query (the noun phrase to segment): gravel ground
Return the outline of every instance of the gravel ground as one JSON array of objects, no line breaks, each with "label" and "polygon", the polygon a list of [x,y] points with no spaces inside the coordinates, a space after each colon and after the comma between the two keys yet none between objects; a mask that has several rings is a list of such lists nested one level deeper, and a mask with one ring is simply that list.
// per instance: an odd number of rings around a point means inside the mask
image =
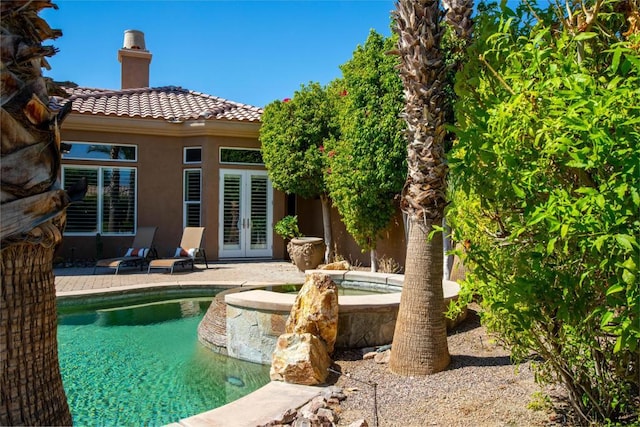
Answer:
[{"label": "gravel ground", "polygon": [[[535,383],[529,362],[517,366],[512,364],[507,352],[497,344],[480,324],[475,308],[471,307],[466,321],[449,334],[448,344],[452,362],[446,371],[426,377],[402,377],[392,374],[385,363],[377,363],[373,359],[363,360],[361,351],[338,352],[334,354],[335,368],[343,374],[334,378],[336,386],[342,387],[347,397],[340,405],[339,426],[347,426],[358,419],[365,419],[369,426],[546,426],[572,425],[566,416],[566,407],[561,405],[562,391],[556,388],[543,389]],[[553,396],[554,409],[550,403],[544,396]],[[374,408],[377,399],[377,421]],[[377,384],[375,399],[373,383]]]}]

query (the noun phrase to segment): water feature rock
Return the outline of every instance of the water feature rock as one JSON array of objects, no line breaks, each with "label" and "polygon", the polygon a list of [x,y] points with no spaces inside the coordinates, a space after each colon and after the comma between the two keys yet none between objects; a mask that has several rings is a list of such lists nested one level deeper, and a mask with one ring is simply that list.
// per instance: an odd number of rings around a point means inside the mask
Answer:
[{"label": "water feature rock", "polygon": [[302,334],[309,333],[319,337],[324,341],[329,354],[333,352],[338,330],[338,299],[337,286],[330,276],[320,273],[313,273],[306,275],[304,284],[298,294],[295,301],[285,327],[285,332]]},{"label": "water feature rock", "polygon": [[327,264],[324,265],[319,267],[320,270],[350,270],[350,265],[348,261],[344,260],[343,261],[339,261]]},{"label": "water feature rock", "polygon": [[328,375],[328,369],[332,362],[328,354],[324,341],[311,333],[289,333],[281,335],[278,339],[276,348],[274,352],[270,372],[271,380],[307,385],[314,385],[323,383]]}]

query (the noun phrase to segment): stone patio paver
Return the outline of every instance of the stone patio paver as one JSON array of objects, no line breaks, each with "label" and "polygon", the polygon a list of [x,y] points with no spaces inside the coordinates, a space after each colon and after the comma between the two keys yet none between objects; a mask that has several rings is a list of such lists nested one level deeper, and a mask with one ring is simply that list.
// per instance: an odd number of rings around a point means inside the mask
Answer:
[{"label": "stone patio paver", "polygon": [[136,267],[122,269],[116,276],[113,269],[100,268],[93,274],[93,267],[73,268],[59,268],[54,270],[56,291],[57,295],[63,295],[67,292],[84,290],[88,291],[92,290],[125,289],[136,285],[149,284],[161,284],[186,286],[208,284],[240,283],[244,285],[253,284],[287,284],[294,283],[301,284],[304,280],[304,273],[298,271],[294,265],[288,262],[281,261],[235,262],[209,262],[209,269],[203,264],[196,264],[195,271],[178,269],[172,274],[157,269],[148,274]]}]

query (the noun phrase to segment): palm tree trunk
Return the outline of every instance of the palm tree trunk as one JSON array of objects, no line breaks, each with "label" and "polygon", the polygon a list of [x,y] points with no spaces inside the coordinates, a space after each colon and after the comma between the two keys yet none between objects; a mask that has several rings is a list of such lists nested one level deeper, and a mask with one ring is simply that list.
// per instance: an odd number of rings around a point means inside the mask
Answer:
[{"label": "palm tree trunk", "polygon": [[71,103],[57,113],[49,108],[49,91],[56,89],[42,77],[41,67],[49,67],[45,57],[55,54],[54,47],[42,45],[42,40],[58,38],[62,32],[50,28],[38,14],[43,8],[56,7],[48,0],[31,1],[3,0],[0,4],[0,16],[2,23],[1,76],[2,86],[0,116],[1,148],[0,259],[1,290],[0,295],[0,425],[68,425],[72,423],[58,365],[56,300],[52,262],[55,248],[61,241],[66,216],[65,209],[69,202],[83,198],[85,189],[75,194],[68,194],[60,187],[60,148],[59,125],[70,110]]},{"label": "palm tree trunk", "polygon": [[400,305],[402,308],[399,312],[394,335],[390,365],[391,372],[402,375],[423,375],[442,371],[450,364],[448,348],[442,282],[442,266],[443,256],[442,235],[438,232],[430,239],[421,226],[410,222],[408,238],[406,269]]},{"label": "palm tree trunk", "polygon": [[399,35],[397,52],[401,60],[399,71],[403,83],[405,95],[405,116],[408,132],[407,159],[408,173],[402,196],[401,207],[410,219],[405,271],[405,278],[392,346],[390,365],[392,372],[403,375],[429,375],[445,369],[450,360],[447,343],[442,284],[443,260],[442,236],[439,232],[428,238],[434,224],[440,226],[442,222],[446,200],[446,177],[448,169],[444,155],[446,99],[444,89],[446,70],[440,45],[444,30],[440,24],[440,13],[438,0],[399,0],[394,14],[395,22],[394,31]]},{"label": "palm tree trunk", "polygon": [[0,356],[0,425],[71,425],[72,421],[60,375],[57,344],[57,319],[54,280],[52,269],[54,241],[60,234],[51,222],[38,227],[37,235],[31,235],[38,240],[44,238],[39,245],[26,241],[4,247],[0,253],[0,274],[2,281],[2,292],[0,298]]}]

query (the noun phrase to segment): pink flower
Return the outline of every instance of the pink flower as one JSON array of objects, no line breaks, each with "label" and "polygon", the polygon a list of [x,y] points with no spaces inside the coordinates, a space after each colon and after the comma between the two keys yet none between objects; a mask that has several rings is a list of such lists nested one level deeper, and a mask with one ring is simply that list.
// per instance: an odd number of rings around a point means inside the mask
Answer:
[{"label": "pink flower", "polygon": [[331,158],[335,156],[335,152],[336,151],[332,150],[328,153],[328,157]]},{"label": "pink flower", "polygon": [[325,149],[324,150],[324,146],[319,146],[318,148],[321,153],[324,153]]},{"label": "pink flower", "polygon": [[348,94],[347,90],[343,90],[340,94],[340,96],[347,96]]},{"label": "pink flower", "polygon": [[291,102],[291,98],[284,98],[283,101],[285,103],[289,102],[290,100]]}]

